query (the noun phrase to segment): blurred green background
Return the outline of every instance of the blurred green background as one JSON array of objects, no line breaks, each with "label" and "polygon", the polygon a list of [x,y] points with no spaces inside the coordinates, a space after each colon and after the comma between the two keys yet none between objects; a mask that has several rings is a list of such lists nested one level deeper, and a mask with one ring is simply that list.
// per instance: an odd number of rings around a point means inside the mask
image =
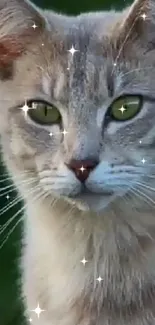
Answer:
[{"label": "blurred green background", "polygon": [[[19,277],[17,265],[20,254],[20,241],[21,237],[22,223],[19,224],[10,236],[3,247],[0,250],[0,325],[24,325],[25,323],[22,314],[22,306],[20,296],[18,290],[18,285]],[[59,13],[78,14],[82,12],[90,11],[105,10],[113,8],[119,9],[129,4],[125,1],[121,0],[80,0],[76,1],[68,0],[35,0],[34,2],[41,7],[48,8],[58,11]],[[7,180],[7,172],[1,162],[0,165],[0,236],[0,245],[1,245],[22,215],[18,215],[17,218],[8,225],[6,229],[2,228],[17,212],[22,206],[22,202],[21,202],[9,208],[8,205],[10,205],[12,201],[16,199],[16,192],[13,188],[9,180]]]}]

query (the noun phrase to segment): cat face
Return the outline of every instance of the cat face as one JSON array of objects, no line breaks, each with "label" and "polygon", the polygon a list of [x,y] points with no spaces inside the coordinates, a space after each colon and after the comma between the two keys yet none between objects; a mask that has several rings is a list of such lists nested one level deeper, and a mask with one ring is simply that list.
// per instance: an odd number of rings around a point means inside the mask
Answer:
[{"label": "cat face", "polygon": [[[0,102],[0,129],[4,159],[19,189],[21,188],[21,180],[27,181],[24,186],[25,191],[33,186],[29,181],[32,177],[37,186],[46,194],[56,198],[61,198],[66,200],[82,209],[89,209],[95,211],[102,211],[119,196],[123,197],[126,193],[138,193],[154,183],[154,165],[155,153],[154,149],[155,139],[154,87],[155,63],[151,27],[141,18],[135,26],[131,37],[123,43],[126,32],[135,16],[135,10],[134,6],[126,18],[126,12],[120,13],[109,12],[105,13],[82,15],[78,17],[67,17],[45,12],[43,18],[41,13],[27,2],[22,7],[16,0],[10,3],[10,8],[13,12],[11,25],[16,28],[13,22],[20,9],[24,20],[23,26],[24,36],[20,35],[14,39],[14,33],[9,31],[10,38],[2,41],[2,47],[8,54],[8,61],[4,64],[5,54],[1,61]],[[137,29],[143,31],[143,23],[148,32],[147,36],[137,34]],[[73,56],[68,50],[73,47],[77,50]],[[28,24],[29,37],[25,31],[25,24]],[[40,25],[35,28],[31,27],[34,21]],[[2,18],[6,15],[1,8]],[[27,11],[31,20],[27,20]],[[8,46],[11,38],[11,47]],[[14,2],[14,10],[11,6]]]}]

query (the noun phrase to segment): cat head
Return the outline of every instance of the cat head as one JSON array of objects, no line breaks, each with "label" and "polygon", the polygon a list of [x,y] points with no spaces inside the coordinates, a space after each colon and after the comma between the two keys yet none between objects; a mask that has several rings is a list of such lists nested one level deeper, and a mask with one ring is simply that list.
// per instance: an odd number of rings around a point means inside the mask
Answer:
[{"label": "cat head", "polygon": [[144,192],[149,185],[154,184],[155,134],[155,31],[155,1],[139,0],[122,12],[87,13],[76,17],[69,17],[41,10],[28,1],[11,0],[7,1],[2,0],[0,5],[0,131],[3,155],[5,162],[20,190],[24,184],[25,191],[36,186],[41,188],[43,193],[75,204],[81,209],[102,210],[119,196],[123,196],[130,191],[137,193]]}]

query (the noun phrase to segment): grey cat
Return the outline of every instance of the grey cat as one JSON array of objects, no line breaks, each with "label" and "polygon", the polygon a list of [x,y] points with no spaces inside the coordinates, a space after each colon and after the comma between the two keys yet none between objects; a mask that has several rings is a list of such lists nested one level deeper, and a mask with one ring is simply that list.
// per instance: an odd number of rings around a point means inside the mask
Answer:
[{"label": "grey cat", "polygon": [[[155,1],[138,0],[121,12],[114,11],[82,14],[76,17],[62,15],[39,9],[28,1],[12,0],[0,0],[0,131],[3,158],[14,183],[25,202],[24,225],[21,265],[21,289],[28,325],[30,317],[35,325],[155,325],[155,128]],[[38,318],[34,311],[37,307],[43,310]]]}]

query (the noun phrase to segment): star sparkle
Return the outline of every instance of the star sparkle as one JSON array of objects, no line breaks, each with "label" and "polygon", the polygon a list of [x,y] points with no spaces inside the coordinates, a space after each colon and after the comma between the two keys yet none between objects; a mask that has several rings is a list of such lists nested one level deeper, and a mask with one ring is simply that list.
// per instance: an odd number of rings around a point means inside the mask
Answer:
[{"label": "star sparkle", "polygon": [[73,56],[75,52],[79,51],[77,49],[76,51],[73,45],[72,46],[70,50],[68,50],[71,54]]},{"label": "star sparkle", "polygon": [[126,109],[123,107],[123,104],[122,107],[117,110],[120,110],[122,113],[123,114]]},{"label": "star sparkle", "polygon": [[27,113],[30,108],[27,104],[26,100],[24,106],[21,107],[21,108],[25,115],[26,118],[27,114]]},{"label": "star sparkle", "polygon": [[87,169],[83,167],[83,164],[80,169],[79,167],[79,169],[83,174],[84,170],[85,170]]},{"label": "star sparkle", "polygon": [[85,258],[85,256],[80,262],[84,265],[88,262]]},{"label": "star sparkle", "polygon": [[34,31],[38,26],[34,23],[32,26],[33,29],[34,27]]},{"label": "star sparkle", "polygon": [[7,194],[6,197],[7,200],[11,197]]},{"label": "star sparkle", "polygon": [[141,161],[143,164],[147,161],[143,158]]},{"label": "star sparkle", "polygon": [[36,309],[30,311],[32,311],[36,313],[39,319],[41,312],[46,311],[41,309],[40,310],[39,304],[38,302],[38,307],[37,305]]},{"label": "star sparkle", "polygon": [[96,280],[100,283],[103,279],[99,276]]},{"label": "star sparkle", "polygon": [[65,135],[69,132],[64,129],[64,130],[60,132],[65,136]]},{"label": "star sparkle", "polygon": [[140,16],[144,19],[142,20],[146,20],[146,16],[147,17],[145,13]]},{"label": "star sparkle", "polygon": [[30,318],[29,320],[30,324],[32,322],[32,318]]}]

